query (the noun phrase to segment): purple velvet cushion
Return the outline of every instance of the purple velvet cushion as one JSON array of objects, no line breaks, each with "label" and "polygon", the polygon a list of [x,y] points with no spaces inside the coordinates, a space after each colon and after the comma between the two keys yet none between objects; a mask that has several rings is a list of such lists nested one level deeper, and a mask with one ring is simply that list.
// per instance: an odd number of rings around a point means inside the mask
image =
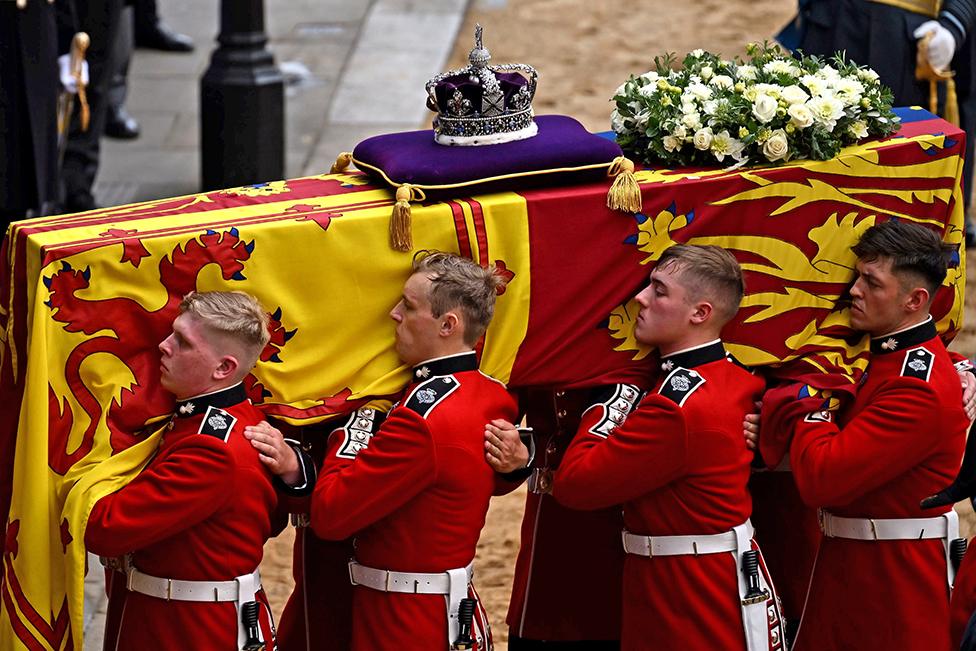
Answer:
[{"label": "purple velvet cushion", "polygon": [[[369,138],[358,144],[353,153],[353,159],[358,168],[378,179],[396,185],[409,184],[423,188],[427,196],[460,193],[460,187],[477,186],[479,192],[517,189],[534,185],[576,182],[605,177],[608,165],[623,152],[616,143],[589,132],[576,120],[566,116],[548,115],[535,117],[539,133],[532,138],[501,144],[477,146],[448,146],[436,144],[432,130],[395,133]],[[516,178],[494,179],[515,174],[524,175]]]}]

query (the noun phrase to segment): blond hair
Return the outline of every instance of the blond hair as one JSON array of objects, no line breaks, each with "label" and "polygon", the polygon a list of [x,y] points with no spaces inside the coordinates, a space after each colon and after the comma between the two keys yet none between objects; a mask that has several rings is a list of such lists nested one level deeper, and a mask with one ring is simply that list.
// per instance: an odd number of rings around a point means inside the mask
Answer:
[{"label": "blond hair", "polygon": [[439,317],[446,312],[456,308],[461,312],[464,322],[463,340],[466,345],[473,346],[485,332],[493,316],[495,300],[502,281],[493,269],[484,268],[471,260],[454,254],[434,251],[419,251],[413,259],[413,273],[424,273],[431,281],[428,299],[431,305],[431,311],[434,317]]},{"label": "blond hair", "polygon": [[720,325],[724,325],[737,314],[744,292],[744,283],[740,265],[733,255],[721,247],[709,245],[676,244],[665,250],[656,266],[663,269],[671,266],[680,276],[682,283],[688,292],[689,300],[693,302],[702,299],[710,301],[715,309]]},{"label": "blond hair", "polygon": [[240,362],[245,371],[250,370],[256,363],[258,358],[270,339],[268,314],[256,298],[249,294],[239,291],[214,291],[210,292],[191,292],[184,297],[179,307],[179,314],[189,313],[193,315],[207,328],[212,332],[226,337],[240,344],[245,357]]}]

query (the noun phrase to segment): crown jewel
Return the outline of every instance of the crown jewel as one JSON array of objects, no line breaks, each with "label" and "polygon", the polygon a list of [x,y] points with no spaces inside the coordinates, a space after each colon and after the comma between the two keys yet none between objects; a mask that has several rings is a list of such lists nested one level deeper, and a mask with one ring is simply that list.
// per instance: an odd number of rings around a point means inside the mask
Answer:
[{"label": "crown jewel", "polygon": [[533,119],[531,103],[535,93],[538,74],[533,67],[523,64],[487,65],[492,56],[482,43],[482,27],[477,24],[475,32],[475,47],[469,52],[469,66],[438,75],[427,82],[428,108],[438,113],[433,122],[436,143],[447,145],[473,145],[494,144],[524,139],[536,135],[537,127]]}]

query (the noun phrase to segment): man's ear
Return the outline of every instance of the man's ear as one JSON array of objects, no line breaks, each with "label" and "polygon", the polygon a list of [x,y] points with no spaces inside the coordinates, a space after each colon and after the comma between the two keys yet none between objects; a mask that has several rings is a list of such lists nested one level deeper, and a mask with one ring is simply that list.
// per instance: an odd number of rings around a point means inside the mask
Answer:
[{"label": "man's ear", "polygon": [[453,311],[447,311],[441,317],[441,322],[439,330],[439,336],[444,337],[450,337],[462,332],[463,323],[457,312]]},{"label": "man's ear", "polygon": [[706,322],[711,316],[713,312],[713,306],[708,301],[703,301],[696,304],[689,320],[694,324],[700,324]]},{"label": "man's ear", "polygon": [[927,309],[930,301],[931,296],[927,289],[920,287],[916,287],[909,291],[904,304],[907,311],[913,313],[922,310]]},{"label": "man's ear", "polygon": [[213,376],[213,380],[224,380],[234,376],[238,371],[240,367],[240,363],[236,357],[231,355],[226,355],[220,359],[220,363],[214,371]]}]

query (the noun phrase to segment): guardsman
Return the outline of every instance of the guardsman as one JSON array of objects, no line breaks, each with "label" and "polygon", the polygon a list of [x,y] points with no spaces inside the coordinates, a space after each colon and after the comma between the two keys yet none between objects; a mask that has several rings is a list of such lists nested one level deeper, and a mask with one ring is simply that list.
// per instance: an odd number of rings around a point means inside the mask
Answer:
[{"label": "guardsman", "polygon": [[752,455],[743,439],[743,421],[764,387],[763,381],[732,361],[719,338],[722,327],[736,314],[743,292],[741,269],[732,255],[716,246],[675,245],[665,251],[651,274],[649,286],[636,297],[641,307],[634,333],[639,342],[658,348],[662,367],[646,396],[635,385],[619,384],[594,393],[590,408],[583,415],[580,431],[565,454],[553,482],[554,497],[569,507],[595,510],[622,503],[624,563],[621,649],[783,649],[784,641],[775,592],[765,572],[749,520],[752,503],[747,489]]},{"label": "guardsman", "polygon": [[[184,298],[170,336],[161,343],[161,385],[176,396],[176,411],[161,439],[159,450],[143,471],[124,488],[99,500],[91,511],[84,539],[89,550],[104,557],[125,557],[125,593],[112,593],[111,600],[124,605],[108,632],[119,649],[182,649],[190,638],[194,649],[228,651],[259,643],[274,649],[274,629],[258,571],[265,541],[285,524],[283,518],[275,517],[278,501],[272,477],[243,433],[244,427],[264,420],[260,411],[247,399],[242,382],[268,341],[267,314],[254,298],[241,292],[191,293]],[[301,466],[296,459],[296,473],[288,479],[293,486],[304,483]]]},{"label": "guardsman", "polygon": [[[496,418],[514,420],[518,409],[503,384],[479,371],[475,347],[491,320],[500,279],[493,271],[454,254],[420,252],[391,316],[396,323],[396,350],[401,360],[412,368],[412,380],[385,419],[372,409],[359,410],[329,436],[325,460],[311,502],[311,528],[320,539],[343,540],[355,536],[355,557],[347,567],[353,589],[351,649],[491,649],[491,638],[486,616],[472,584],[474,554],[492,494],[511,488],[485,461],[484,424]],[[281,433],[266,425],[252,429],[254,436],[280,446]]]},{"label": "guardsman", "polygon": [[949,561],[951,541],[958,536],[957,518],[949,504],[923,511],[919,500],[937,492],[955,478],[962,457],[968,420],[962,405],[960,379],[928,313],[932,298],[946,276],[946,250],[938,235],[921,225],[892,219],[867,229],[855,246],[857,278],[850,291],[850,319],[852,327],[871,335],[871,360],[853,403],[838,413],[824,409],[822,398],[796,398],[797,392],[782,388],[767,393],[763,408],[763,428],[792,433],[790,460],[798,489],[806,504],[819,508],[823,535],[794,649],[798,651],[874,647],[890,650],[949,649],[949,594],[954,572]]}]

